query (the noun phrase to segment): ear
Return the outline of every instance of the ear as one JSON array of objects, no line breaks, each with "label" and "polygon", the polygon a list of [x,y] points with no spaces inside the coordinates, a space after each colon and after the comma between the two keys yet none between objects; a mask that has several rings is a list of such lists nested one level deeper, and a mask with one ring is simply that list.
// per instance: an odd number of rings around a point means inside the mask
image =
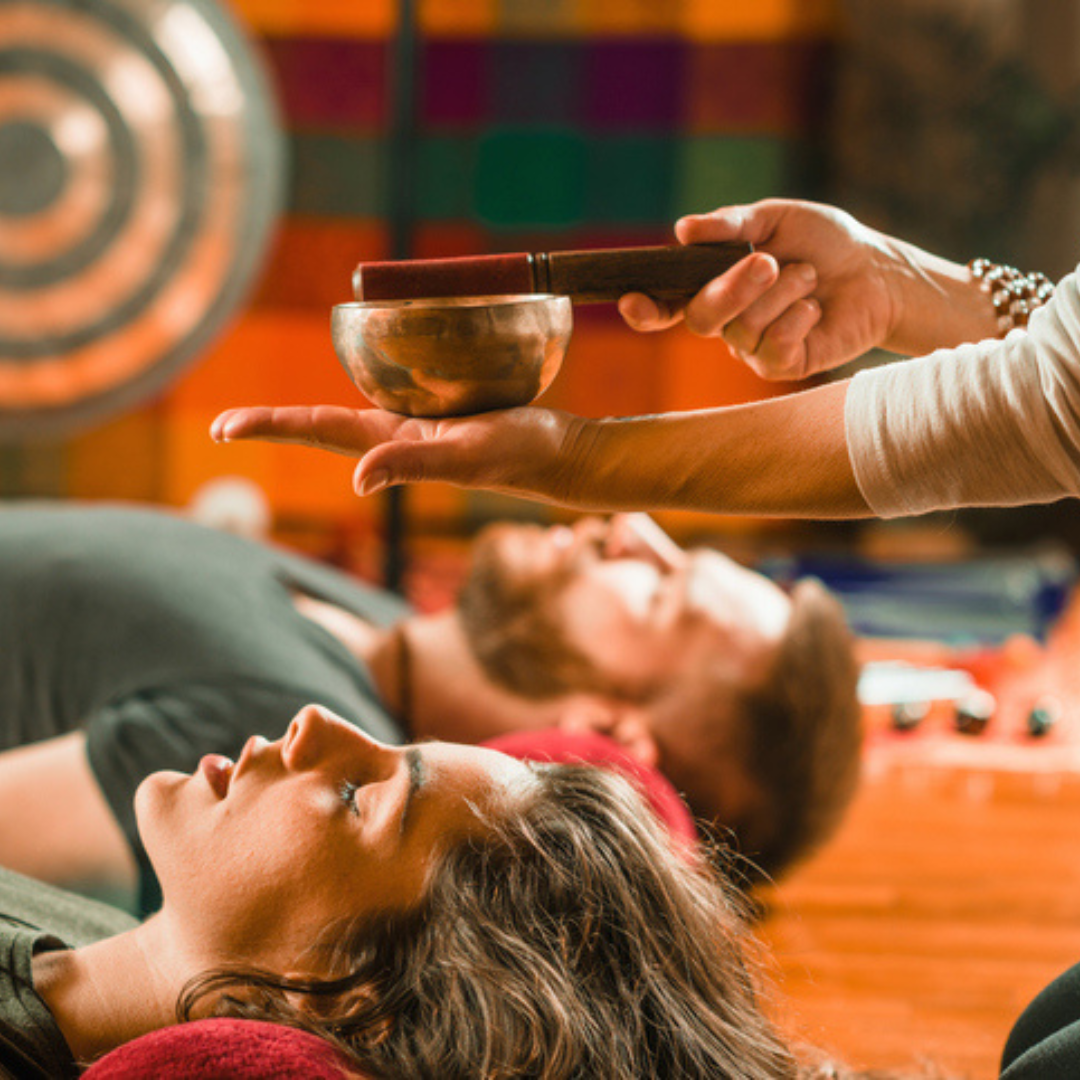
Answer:
[{"label": "ear", "polygon": [[559,729],[573,733],[597,733],[609,737],[634,759],[646,767],[656,768],[659,761],[659,750],[645,712],[633,705],[600,697],[580,695],[570,698],[562,708],[557,723]]}]

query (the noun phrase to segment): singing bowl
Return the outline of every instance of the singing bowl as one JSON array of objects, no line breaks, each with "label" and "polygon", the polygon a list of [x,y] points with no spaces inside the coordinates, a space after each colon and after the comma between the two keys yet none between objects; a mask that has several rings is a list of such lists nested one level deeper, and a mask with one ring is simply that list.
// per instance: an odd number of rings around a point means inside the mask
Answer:
[{"label": "singing bowl", "polygon": [[545,390],[560,368],[572,331],[572,309],[569,297],[537,294],[525,295],[345,303],[333,307],[331,328],[334,350],[355,385],[377,406],[390,411],[416,417],[446,417],[472,414],[530,403]]}]

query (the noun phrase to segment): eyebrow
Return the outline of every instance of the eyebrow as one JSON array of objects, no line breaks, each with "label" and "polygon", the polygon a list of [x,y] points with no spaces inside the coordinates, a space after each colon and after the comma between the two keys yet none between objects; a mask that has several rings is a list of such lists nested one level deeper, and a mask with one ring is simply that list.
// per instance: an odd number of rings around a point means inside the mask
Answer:
[{"label": "eyebrow", "polygon": [[416,797],[423,787],[427,778],[427,770],[421,751],[416,747],[411,747],[405,750],[404,755],[408,771],[408,785],[399,824],[400,832],[402,835],[406,832],[408,815]]}]

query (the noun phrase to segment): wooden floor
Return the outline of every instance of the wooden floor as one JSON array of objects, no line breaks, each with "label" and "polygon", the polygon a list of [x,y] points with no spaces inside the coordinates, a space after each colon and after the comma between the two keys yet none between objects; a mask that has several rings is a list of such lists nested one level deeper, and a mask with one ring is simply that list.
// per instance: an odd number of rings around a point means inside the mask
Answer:
[{"label": "wooden floor", "polygon": [[[870,740],[863,787],[838,837],[769,896],[763,935],[774,952],[780,1014],[794,1031],[856,1066],[905,1067],[930,1058],[949,1076],[994,1077],[1006,1035],[1023,1006],[1042,986],[1080,957],[1080,729],[1075,702],[1080,702],[1080,613],[1073,612],[1045,655],[1023,656],[999,673],[1001,713],[985,736],[976,739],[954,733],[938,713],[915,737],[883,736]],[[1049,689],[1066,702],[1062,718],[1050,739],[1033,740],[1017,725],[1033,695]]]},{"label": "wooden floor", "polygon": [[1028,776],[943,774],[923,776],[900,770],[867,783],[842,833],[831,846],[779,890],[774,914],[765,922],[765,937],[774,949],[786,1015],[808,1040],[829,1048],[853,1065],[901,1066],[929,1056],[950,1073],[980,1078],[997,1076],[996,1064],[1010,1026],[1027,1001],[1055,975],[1080,957],[1080,779],[1042,787]]}]

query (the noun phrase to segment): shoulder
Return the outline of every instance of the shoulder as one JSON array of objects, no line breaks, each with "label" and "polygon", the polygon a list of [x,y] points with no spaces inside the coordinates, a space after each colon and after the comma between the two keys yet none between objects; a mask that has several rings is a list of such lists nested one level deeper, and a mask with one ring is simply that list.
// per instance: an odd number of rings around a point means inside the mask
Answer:
[{"label": "shoulder", "polygon": [[0,924],[6,924],[12,933],[15,929],[39,931],[53,935],[66,945],[78,946],[125,931],[138,924],[134,918],[117,908],[44,883],[0,867]]}]

